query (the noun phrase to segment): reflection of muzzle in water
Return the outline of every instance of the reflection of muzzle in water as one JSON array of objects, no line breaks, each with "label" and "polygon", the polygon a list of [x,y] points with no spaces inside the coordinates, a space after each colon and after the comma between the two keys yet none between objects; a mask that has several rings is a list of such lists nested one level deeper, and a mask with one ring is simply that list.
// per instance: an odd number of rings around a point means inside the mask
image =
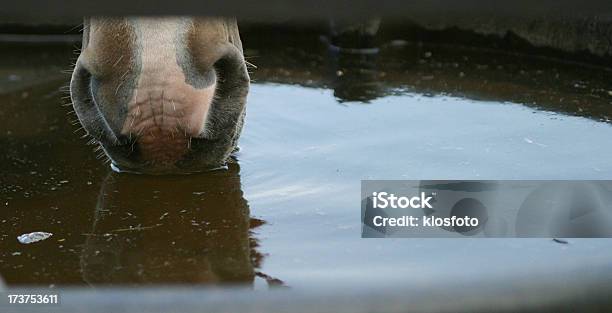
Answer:
[{"label": "reflection of muzzle in water", "polygon": [[339,102],[349,102],[353,101],[362,102],[368,102],[385,95],[385,91],[380,81],[379,72],[377,68],[377,54],[346,53],[339,51],[330,51],[330,68],[334,70],[330,74],[335,96]]},{"label": "reflection of muzzle in water", "polygon": [[380,25],[380,18],[370,18],[362,20],[330,20],[330,37],[327,41],[330,55],[328,68],[333,70],[330,74],[334,95],[339,102],[368,102],[384,95],[385,91],[381,83],[377,66],[377,62],[379,50],[375,38]]},{"label": "reflection of muzzle in water", "polygon": [[256,240],[251,237],[250,228],[260,225],[260,221],[250,219],[248,204],[242,193],[238,165],[232,164],[227,171],[219,171],[198,175],[167,177],[158,177],[117,174],[110,174],[103,184],[96,209],[94,223],[81,254],[81,268],[84,280],[92,285],[103,284],[148,284],[153,283],[178,284],[253,284],[255,269],[261,260],[261,255],[255,251]]}]

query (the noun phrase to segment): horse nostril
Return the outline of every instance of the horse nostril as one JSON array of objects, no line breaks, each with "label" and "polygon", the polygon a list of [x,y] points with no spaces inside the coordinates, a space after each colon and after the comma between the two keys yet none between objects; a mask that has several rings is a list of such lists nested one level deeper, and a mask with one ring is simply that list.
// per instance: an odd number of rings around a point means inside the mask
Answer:
[{"label": "horse nostril", "polygon": [[91,84],[92,74],[81,62],[77,62],[71,80],[70,87],[70,91],[73,107],[81,125],[91,137],[99,141],[112,142],[117,141],[116,135],[110,128],[104,119],[101,112],[94,99],[91,88]]}]

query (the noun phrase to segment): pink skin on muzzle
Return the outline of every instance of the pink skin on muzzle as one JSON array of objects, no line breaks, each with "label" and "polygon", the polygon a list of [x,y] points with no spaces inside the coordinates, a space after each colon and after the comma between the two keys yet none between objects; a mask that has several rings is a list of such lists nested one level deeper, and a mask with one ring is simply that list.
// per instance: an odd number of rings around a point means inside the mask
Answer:
[{"label": "pink skin on muzzle", "polygon": [[[173,42],[177,31],[175,25],[168,23],[167,27],[159,27],[160,21],[151,21],[158,24],[156,28],[143,26],[140,40],[142,44],[142,68],[132,97],[127,106],[127,115],[120,134],[136,140],[142,156],[145,160],[157,165],[172,164],[179,160],[189,151],[191,138],[206,136],[206,120],[215,94],[216,80],[204,88],[195,88],[186,81],[186,76],[178,64],[176,46]],[[154,33],[147,30],[156,29]]]}]

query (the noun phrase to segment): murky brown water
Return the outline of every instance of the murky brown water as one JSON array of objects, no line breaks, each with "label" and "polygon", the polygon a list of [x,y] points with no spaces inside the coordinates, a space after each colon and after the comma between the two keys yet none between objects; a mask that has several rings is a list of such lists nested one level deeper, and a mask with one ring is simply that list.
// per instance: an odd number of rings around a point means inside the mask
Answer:
[{"label": "murky brown water", "polygon": [[[609,240],[570,240],[570,245],[560,245],[548,240],[370,240],[360,239],[360,179],[612,179],[612,125],[612,89],[609,70],[525,56],[455,47],[389,41],[378,56],[333,56],[313,37],[285,44],[278,38],[273,42],[246,40],[248,59],[258,66],[248,104],[248,116],[237,160],[227,170],[189,176],[152,177],[113,173],[80,136],[59,89],[68,82],[64,71],[73,57],[71,46],[19,46],[4,44],[0,54],[0,244],[0,274],[9,285],[31,284],[42,285],[139,285],[167,283],[285,285],[292,287],[322,284],[393,283],[407,278],[420,280],[457,275],[499,275],[503,273],[538,271],[562,272],[564,268],[609,261],[612,256]],[[26,246],[17,240],[18,235],[36,231],[51,232],[53,237]]]}]

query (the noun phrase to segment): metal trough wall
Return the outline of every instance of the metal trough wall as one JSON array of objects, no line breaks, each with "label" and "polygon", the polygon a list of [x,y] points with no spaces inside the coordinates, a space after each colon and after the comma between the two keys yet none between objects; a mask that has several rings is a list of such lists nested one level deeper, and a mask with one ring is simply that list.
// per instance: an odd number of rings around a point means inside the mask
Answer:
[{"label": "metal trough wall", "polygon": [[[612,305],[612,300],[609,296],[612,292],[612,268],[607,261],[602,264],[558,273],[514,275],[503,275],[493,278],[486,278],[474,283],[473,279],[465,277],[423,286],[410,285],[409,279],[404,286],[373,288],[355,286],[342,288],[325,287],[302,290],[280,289],[268,292],[239,289],[213,289],[180,287],[129,289],[116,288],[104,289],[46,289],[42,293],[57,292],[60,297],[60,305],[27,306],[27,312],[64,313],[81,312],[98,313],[108,312],[123,313],[215,312],[288,313],[343,313],[460,312],[491,312],[492,308],[497,312],[609,312]],[[25,307],[12,306],[0,307],[4,313],[23,312]],[[14,290],[15,293],[26,293],[31,291]],[[499,278],[504,278],[501,284]]]},{"label": "metal trough wall", "polygon": [[47,1],[26,0],[13,2],[3,3],[0,13],[0,17],[24,20],[35,17],[72,18],[87,15],[186,14],[196,15],[236,16],[240,18],[267,20],[280,17],[304,18],[372,16],[372,14],[391,17],[407,17],[417,15],[486,15],[505,16],[550,15],[572,17],[587,15],[605,15],[605,12],[611,12],[612,2],[599,0],[591,1],[552,0],[540,1],[529,1],[525,0],[500,2],[496,1],[474,0],[455,1],[449,0],[417,1],[387,0],[382,1],[366,0],[339,0],[333,1],[311,0],[295,0],[291,1],[277,0],[251,1],[238,0],[212,1],[185,0],[169,1],[152,0],[148,1],[123,1],[113,0],[101,2],[93,2],[70,0],[53,0]]},{"label": "metal trough wall", "polygon": [[361,22],[368,18],[382,18],[383,22],[399,25],[417,25],[430,30],[456,28],[484,35],[502,36],[512,33],[535,47],[544,47],[571,53],[586,53],[605,60],[607,66],[612,58],[612,1],[510,1],[502,2],[478,0],[455,1],[449,0],[419,1],[386,0],[382,1],[363,0],[311,1],[302,0],[284,1],[280,0],[250,1],[233,0],[221,1],[200,1],[192,0],[162,1],[158,0],[144,1],[116,1],[92,2],[69,0],[61,1],[55,0],[47,1],[25,0],[4,3],[0,9],[0,34],[4,33],[0,41],[10,40],[6,33],[11,33],[17,27],[38,27],[79,25],[83,16],[98,15],[185,15],[234,16],[239,19],[241,26],[264,23],[278,26],[289,25],[317,25],[326,27],[330,19],[349,22]]},{"label": "metal trough wall", "polygon": [[[398,312],[490,312],[492,307],[497,312],[610,312],[612,305],[612,266],[608,259],[597,265],[589,264],[588,270],[577,265],[574,271],[560,273],[550,270],[540,275],[503,275],[476,281],[468,277],[432,283],[426,286],[416,286],[408,280],[402,286],[388,286],[373,291],[370,286],[352,286],[348,288],[317,288],[302,290],[283,289],[266,292],[237,289],[213,289],[178,287],[174,286],[136,289],[112,288],[95,289],[75,288],[41,290],[45,293],[55,292],[60,295],[60,305],[23,307],[0,304],[0,312],[135,312],[292,312],[377,313]],[[23,0],[3,3],[0,9],[0,25],[22,25],[75,24],[86,15],[142,15],[157,14],[172,15],[189,14],[223,16],[233,16],[254,22],[275,20],[280,16],[279,22],[308,19],[322,21],[331,17],[355,19],[374,16],[415,21],[429,29],[440,29],[453,26],[485,34],[500,34],[511,30],[535,46],[545,46],[568,52],[586,51],[609,60],[612,55],[612,1],[460,1],[444,0],[413,2],[402,0],[311,0],[275,0],[253,1],[228,0],[216,1],[188,0],[160,1],[127,1]],[[28,293],[34,290],[8,290],[4,293]],[[558,37],[557,33],[565,33],[564,37]]]}]

